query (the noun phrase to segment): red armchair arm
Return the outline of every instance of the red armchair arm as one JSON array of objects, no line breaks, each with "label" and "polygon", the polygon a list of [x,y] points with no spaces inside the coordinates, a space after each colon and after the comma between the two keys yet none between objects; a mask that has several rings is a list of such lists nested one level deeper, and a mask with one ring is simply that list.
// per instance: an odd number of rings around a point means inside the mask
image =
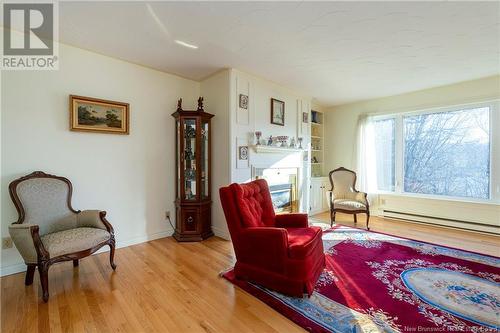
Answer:
[{"label": "red armchair arm", "polygon": [[270,227],[251,227],[242,231],[238,238],[238,260],[243,263],[256,265],[269,270],[279,272],[283,272],[285,268],[285,263],[288,256],[288,239],[286,229]]},{"label": "red armchair arm", "polygon": [[308,214],[293,213],[292,214],[288,214],[276,215],[275,222],[276,222],[276,226],[280,228],[304,228],[308,227]]}]

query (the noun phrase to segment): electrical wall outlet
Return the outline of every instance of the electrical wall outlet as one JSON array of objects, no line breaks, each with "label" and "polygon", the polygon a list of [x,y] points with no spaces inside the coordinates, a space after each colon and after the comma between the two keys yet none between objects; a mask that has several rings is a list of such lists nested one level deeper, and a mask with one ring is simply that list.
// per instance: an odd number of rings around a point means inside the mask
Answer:
[{"label": "electrical wall outlet", "polygon": [[13,247],[13,243],[11,238],[9,237],[5,237],[3,238],[2,239],[2,249],[6,249],[11,248]]},{"label": "electrical wall outlet", "polygon": [[170,211],[166,211],[165,213],[165,217],[166,219],[170,219]]}]

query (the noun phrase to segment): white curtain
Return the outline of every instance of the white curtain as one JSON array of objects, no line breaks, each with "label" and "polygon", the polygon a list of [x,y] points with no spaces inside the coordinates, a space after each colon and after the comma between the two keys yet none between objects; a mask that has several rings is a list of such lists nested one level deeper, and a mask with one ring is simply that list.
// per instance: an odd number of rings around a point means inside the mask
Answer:
[{"label": "white curtain", "polygon": [[369,194],[377,194],[377,169],[375,143],[375,135],[373,117],[366,115],[361,115],[358,121],[356,150],[355,159],[355,163],[357,170],[357,183],[358,189]]}]

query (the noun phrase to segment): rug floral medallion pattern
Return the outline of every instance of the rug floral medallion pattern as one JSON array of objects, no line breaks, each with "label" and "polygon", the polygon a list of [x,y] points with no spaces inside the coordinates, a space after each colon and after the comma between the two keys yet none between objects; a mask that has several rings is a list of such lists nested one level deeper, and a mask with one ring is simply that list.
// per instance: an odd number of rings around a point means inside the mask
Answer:
[{"label": "rug floral medallion pattern", "polygon": [[326,268],[322,273],[311,296],[300,298],[289,297],[248,282],[236,280],[232,271],[226,272],[224,277],[265,302],[310,332],[498,332],[500,328],[500,259],[493,257],[431,244],[343,226],[335,226],[323,232],[323,242],[326,258]]}]

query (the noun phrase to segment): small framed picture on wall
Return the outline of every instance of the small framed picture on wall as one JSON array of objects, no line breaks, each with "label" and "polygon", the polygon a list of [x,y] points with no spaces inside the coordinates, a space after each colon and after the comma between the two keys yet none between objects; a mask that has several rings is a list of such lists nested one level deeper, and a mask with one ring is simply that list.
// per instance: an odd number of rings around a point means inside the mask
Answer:
[{"label": "small framed picture on wall", "polygon": [[248,109],[248,95],[240,94],[239,95],[239,107],[243,109]]},{"label": "small framed picture on wall", "polygon": [[241,146],[237,148],[239,149],[238,150],[239,156],[238,155],[239,160],[248,160],[248,146]]},{"label": "small framed picture on wall", "polygon": [[308,112],[304,112],[303,111],[302,116],[303,123],[307,123],[309,122],[308,118],[309,120],[309,114]]},{"label": "small framed picture on wall", "polygon": [[285,103],[282,101],[272,98],[271,99],[271,123],[277,125],[284,126],[285,122]]}]

